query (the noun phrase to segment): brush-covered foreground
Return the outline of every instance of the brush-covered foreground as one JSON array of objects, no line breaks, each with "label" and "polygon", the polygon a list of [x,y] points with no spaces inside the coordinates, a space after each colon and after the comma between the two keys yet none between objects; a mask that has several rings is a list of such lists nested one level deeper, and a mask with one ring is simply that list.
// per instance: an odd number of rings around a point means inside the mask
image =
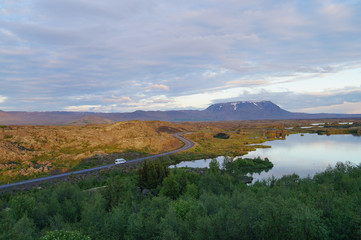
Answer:
[{"label": "brush-covered foreground", "polygon": [[125,174],[120,172],[108,172],[100,179],[88,179],[75,184],[63,183],[31,191],[0,195],[0,239],[53,239],[52,236],[56,236],[60,239],[69,239],[65,236],[75,236],[71,239],[168,239],[306,239],[361,239],[361,166],[339,163],[334,167],[316,175],[312,178],[301,179],[296,175],[289,175],[277,180],[271,179],[248,186],[241,180],[238,169],[245,163],[230,164],[221,169],[214,160],[208,171],[201,174],[188,169],[167,169],[159,162],[147,163],[141,170]]}]

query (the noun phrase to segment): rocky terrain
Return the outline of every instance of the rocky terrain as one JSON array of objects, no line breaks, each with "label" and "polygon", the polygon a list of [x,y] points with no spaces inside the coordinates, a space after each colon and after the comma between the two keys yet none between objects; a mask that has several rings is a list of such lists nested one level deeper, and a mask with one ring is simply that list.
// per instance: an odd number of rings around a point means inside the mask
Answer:
[{"label": "rocky terrain", "polygon": [[127,152],[137,152],[147,154],[155,154],[172,150],[181,147],[182,143],[171,135],[171,133],[183,131],[179,126],[167,122],[153,121],[149,122],[139,121],[130,121],[128,122],[119,122],[111,124],[99,124],[80,126],[1,126],[0,131],[0,181],[5,182],[10,179],[15,179],[29,175],[62,172],[74,168],[90,159],[97,159],[97,164],[113,163],[115,157],[111,158],[107,157],[110,153],[115,153],[124,154]]}]

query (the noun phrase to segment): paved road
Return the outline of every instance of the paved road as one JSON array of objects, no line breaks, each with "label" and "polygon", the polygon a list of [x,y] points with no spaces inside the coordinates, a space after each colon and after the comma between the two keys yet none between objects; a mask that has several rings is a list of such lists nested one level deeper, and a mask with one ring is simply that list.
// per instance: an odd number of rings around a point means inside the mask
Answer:
[{"label": "paved road", "polygon": [[[91,172],[115,166],[115,164],[108,164],[110,165],[106,165],[98,167],[71,172],[64,173],[62,174],[45,177],[18,182],[9,184],[1,185],[0,186],[0,190],[10,188],[27,184],[45,181],[68,176]],[[152,159],[176,153],[192,148],[195,144],[193,142],[181,136],[182,135],[187,133],[176,133],[178,134],[174,134],[174,136],[185,143],[185,144],[182,148],[178,149],[168,152],[156,155],[130,160],[126,163],[124,164],[137,162],[149,159]]]}]

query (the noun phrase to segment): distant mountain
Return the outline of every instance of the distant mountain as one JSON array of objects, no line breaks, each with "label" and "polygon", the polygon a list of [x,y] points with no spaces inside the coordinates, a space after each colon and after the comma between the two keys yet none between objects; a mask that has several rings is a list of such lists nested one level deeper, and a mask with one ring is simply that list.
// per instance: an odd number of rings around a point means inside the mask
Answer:
[{"label": "distant mountain", "polygon": [[109,119],[104,118],[97,116],[86,116],[70,123],[68,124],[71,125],[79,125],[96,124],[109,124],[114,123],[114,121]]},{"label": "distant mountain", "polygon": [[93,115],[93,113],[89,113],[67,112],[27,112],[15,111],[13,112],[2,112],[8,114],[4,117],[0,114],[0,125],[57,125],[61,125],[66,124],[70,122],[75,121],[87,115]]},{"label": "distant mountain", "polygon": [[7,123],[16,121],[16,117],[9,113],[7,113],[3,111],[0,110],[0,124],[7,124]]},{"label": "distant mountain", "polygon": [[269,101],[252,102],[250,101],[243,101],[239,102],[233,102],[213,104],[204,111],[208,113],[206,114],[217,118],[217,120],[246,120],[269,119],[277,119],[290,118],[292,115],[292,113],[282,109],[275,104]]},{"label": "distant mountain", "polygon": [[270,101],[237,101],[239,102],[218,103],[210,106],[204,110],[191,110],[169,111],[143,111],[139,110],[131,113],[102,113],[80,112],[8,112],[0,111],[0,125],[52,125],[75,124],[85,124],[108,123],[115,121],[142,120],[180,121],[215,121],[238,120],[256,120],[289,119],[314,119],[337,118],[361,118],[361,114],[328,114],[322,113],[318,114],[296,113],[286,111]]}]

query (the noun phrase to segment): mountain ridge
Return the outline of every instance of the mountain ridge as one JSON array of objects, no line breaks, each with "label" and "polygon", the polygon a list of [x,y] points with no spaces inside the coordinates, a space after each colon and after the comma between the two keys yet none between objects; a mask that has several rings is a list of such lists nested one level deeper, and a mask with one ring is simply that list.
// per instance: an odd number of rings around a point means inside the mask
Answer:
[{"label": "mountain ridge", "polygon": [[310,119],[333,118],[361,118],[361,114],[337,114],[319,113],[315,114],[291,112],[283,109],[277,105],[270,101],[232,101],[234,102],[219,103],[213,104],[203,110],[182,110],[160,111],[148,111],[138,110],[133,112],[123,113],[107,113],[85,112],[52,111],[46,112],[26,112],[16,111],[10,112],[0,111],[0,124],[5,125],[61,125],[75,123],[75,122],[83,124],[90,119],[99,119],[93,123],[105,123],[113,121],[146,120],[155,120],[179,122],[190,121],[219,121],[242,120],[270,120],[293,119]]}]

